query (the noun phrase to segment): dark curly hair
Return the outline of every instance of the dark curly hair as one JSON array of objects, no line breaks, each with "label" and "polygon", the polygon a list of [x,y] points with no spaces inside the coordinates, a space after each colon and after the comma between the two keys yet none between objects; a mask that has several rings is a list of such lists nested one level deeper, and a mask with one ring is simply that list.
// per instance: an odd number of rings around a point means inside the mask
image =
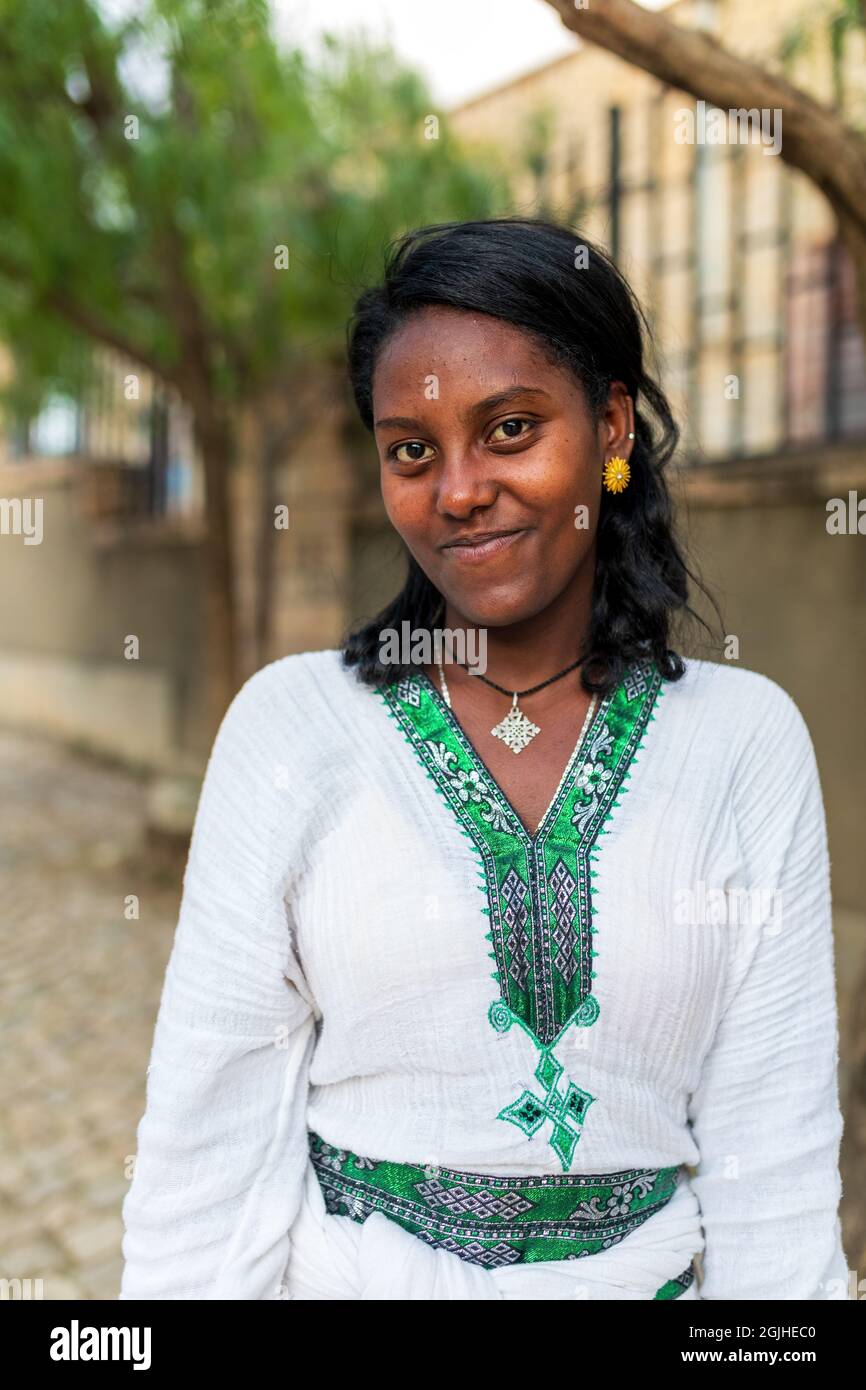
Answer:
[{"label": "dark curly hair", "polygon": [[[631,662],[652,656],[666,680],[677,680],[685,673],[683,659],[668,646],[673,615],[682,610],[708,627],[687,603],[690,578],[718,606],[688,566],[674,533],[671,503],[663,472],[678,443],[679,431],[664,393],[644,367],[644,336],[651,336],[643,311],[624,277],[602,249],[570,228],[541,219],[503,218],[431,225],[409,232],[387,248],[383,284],[360,293],[347,329],[348,371],[359,415],[366,429],[373,433],[372,382],[377,359],[388,337],[415,311],[428,305],[442,305],[495,317],[531,333],[550,362],[569,368],[581,385],[594,422],[600,421],[613,380],[623,381],[635,405],[635,431],[629,486],[614,498],[603,492],[597,531],[597,553],[590,625],[583,648],[582,682],[586,690],[605,693],[618,684]],[[350,631],[342,643],[344,665],[357,667],[358,678],[369,684],[392,683],[410,673],[410,667],[380,663],[380,632],[409,620],[412,629],[433,629],[444,599],[407,549],[408,573],[403,589],[377,616]],[[576,271],[576,253],[584,247],[584,264]]]}]

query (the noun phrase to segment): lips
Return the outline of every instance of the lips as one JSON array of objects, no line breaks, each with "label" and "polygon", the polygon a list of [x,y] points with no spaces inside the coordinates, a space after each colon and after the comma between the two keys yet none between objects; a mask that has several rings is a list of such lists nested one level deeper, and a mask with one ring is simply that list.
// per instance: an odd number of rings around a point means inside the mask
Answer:
[{"label": "lips", "polygon": [[480,533],[477,539],[466,539],[449,543],[442,547],[443,553],[455,560],[464,563],[483,560],[498,554],[510,546],[527,533],[521,529],[510,532],[488,533]]}]

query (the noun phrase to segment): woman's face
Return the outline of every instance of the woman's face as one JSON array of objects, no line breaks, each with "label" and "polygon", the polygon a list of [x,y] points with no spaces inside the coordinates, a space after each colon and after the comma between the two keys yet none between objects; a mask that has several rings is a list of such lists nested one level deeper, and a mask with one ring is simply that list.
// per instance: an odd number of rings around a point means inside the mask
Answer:
[{"label": "woman's face", "polygon": [[386,342],[372,378],[375,434],[380,457],[382,494],[388,516],[423,571],[448,601],[452,614],[477,627],[500,627],[534,618],[569,588],[592,576],[603,464],[616,452],[628,458],[633,406],[620,382],[613,385],[607,411],[595,426],[578,383],[568,371],[549,364],[530,335],[494,317],[432,305],[416,311]]}]

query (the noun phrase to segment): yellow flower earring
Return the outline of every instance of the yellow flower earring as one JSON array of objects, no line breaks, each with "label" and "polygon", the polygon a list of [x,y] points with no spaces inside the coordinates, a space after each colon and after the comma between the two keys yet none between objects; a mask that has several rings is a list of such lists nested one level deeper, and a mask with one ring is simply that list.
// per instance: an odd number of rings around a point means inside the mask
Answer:
[{"label": "yellow flower earring", "polygon": [[[629,463],[622,457],[617,455],[607,461],[604,468],[603,479],[605,488],[612,493],[620,493],[627,487],[631,475]],[[629,432],[629,438],[634,439],[634,432]]]}]

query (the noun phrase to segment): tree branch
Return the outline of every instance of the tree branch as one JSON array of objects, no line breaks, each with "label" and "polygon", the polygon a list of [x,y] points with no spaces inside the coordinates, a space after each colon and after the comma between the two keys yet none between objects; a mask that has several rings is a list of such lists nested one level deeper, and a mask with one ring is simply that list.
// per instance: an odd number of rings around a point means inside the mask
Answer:
[{"label": "tree branch", "polygon": [[124,355],[164,381],[178,386],[177,374],[153,356],[143,351],[139,345],[118,331],[116,325],[102,318],[90,306],[82,304],[65,290],[58,287],[36,289],[26,268],[17,265],[0,251],[0,275],[31,287],[38,304],[62,317],[67,324],[87,337],[94,339]]},{"label": "tree branch", "polygon": [[[227,341],[209,324],[202,305],[185,271],[187,243],[168,206],[158,209],[154,221],[164,251],[159,260],[163,292],[152,292],[151,303],[158,303],[178,334],[183,356],[201,365],[196,375],[198,390],[211,387],[214,375],[213,348],[216,342],[241,374],[248,365],[243,359],[238,345]],[[115,159],[125,171],[131,196],[135,189],[135,162],[132,145],[122,134],[123,109],[128,103],[115,71],[104,63],[102,53],[90,45],[84,45],[81,57],[90,89],[87,99],[79,103],[69,100],[73,109],[87,116],[107,156]],[[194,116],[191,96],[172,62],[172,96],[178,120],[193,132]]]}]

